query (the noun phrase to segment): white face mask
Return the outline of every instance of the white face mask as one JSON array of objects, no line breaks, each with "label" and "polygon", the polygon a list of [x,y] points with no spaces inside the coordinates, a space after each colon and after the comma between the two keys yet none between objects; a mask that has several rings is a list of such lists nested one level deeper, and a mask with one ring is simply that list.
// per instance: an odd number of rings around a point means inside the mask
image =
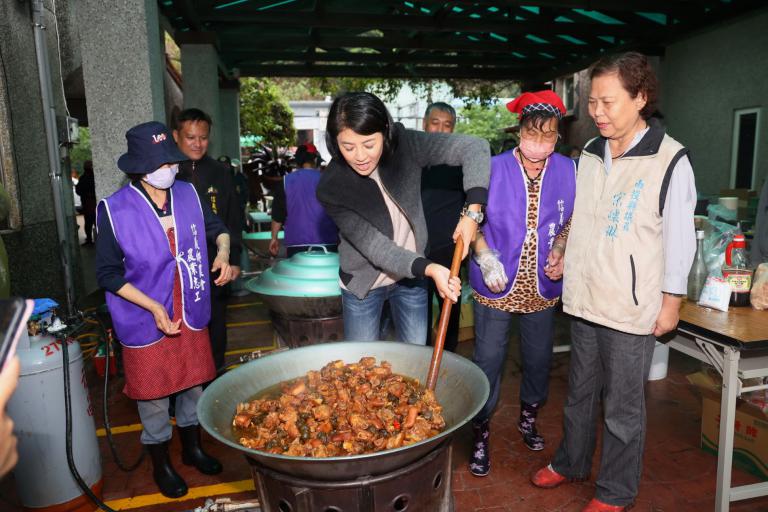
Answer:
[{"label": "white face mask", "polygon": [[152,186],[159,189],[167,189],[171,187],[175,181],[175,177],[178,172],[178,164],[174,164],[169,166],[160,168],[144,176],[143,180]]}]

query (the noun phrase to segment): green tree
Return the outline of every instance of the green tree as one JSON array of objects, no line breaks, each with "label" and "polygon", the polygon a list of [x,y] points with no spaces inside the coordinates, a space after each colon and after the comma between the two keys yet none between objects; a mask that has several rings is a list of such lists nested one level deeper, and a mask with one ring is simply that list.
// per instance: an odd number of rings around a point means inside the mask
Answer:
[{"label": "green tree", "polygon": [[72,147],[70,154],[70,163],[73,168],[77,169],[78,173],[82,174],[83,168],[83,163],[87,160],[92,160],[90,133],[89,129],[85,127],[79,127],[79,142]]},{"label": "green tree", "polygon": [[470,104],[476,104],[485,107],[492,107],[497,102],[498,98],[510,98],[519,95],[520,91],[519,83],[515,81],[505,81],[503,80],[493,81],[474,79],[450,79],[445,81],[451,89],[454,97],[463,98]]},{"label": "green tree", "polygon": [[460,109],[455,132],[478,136],[489,141],[493,154],[497,154],[505,150],[513,138],[506,130],[517,123],[517,116],[508,111],[504,105],[497,104],[486,106],[476,104]]},{"label": "green tree", "polygon": [[269,79],[241,78],[240,103],[241,135],[253,135],[262,137],[266,145],[273,149],[295,144],[296,135],[293,126],[293,114],[277,85]]},{"label": "green tree", "polygon": [[[393,101],[404,86],[409,85],[417,97],[431,102],[434,89],[441,81],[432,79],[408,79],[341,77],[343,78],[309,77],[310,78],[274,78],[268,79],[279,88],[285,98],[292,100],[321,100],[327,96],[334,97],[349,91],[366,91],[377,95],[386,101]],[[496,81],[461,79],[444,81],[450,88],[454,97],[464,98],[466,101],[486,106],[492,105],[500,97],[513,97],[520,93],[518,82],[508,81]]]}]

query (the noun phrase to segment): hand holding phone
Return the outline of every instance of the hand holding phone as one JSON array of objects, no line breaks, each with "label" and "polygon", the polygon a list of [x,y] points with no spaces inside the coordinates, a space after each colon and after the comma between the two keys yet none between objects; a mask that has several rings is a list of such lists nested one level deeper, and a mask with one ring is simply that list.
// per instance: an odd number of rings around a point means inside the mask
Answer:
[{"label": "hand holding phone", "polygon": [[26,329],[26,324],[31,314],[34,307],[34,302],[30,300],[26,300],[19,298],[8,299],[0,300],[0,371],[4,370],[8,362],[15,354],[17,344],[21,335]]},{"label": "hand holding phone", "polygon": [[17,343],[22,333],[26,331],[26,324],[34,308],[34,301],[16,298],[5,300],[0,300],[0,478],[10,471],[18,462],[17,440],[13,432],[13,421],[5,412],[6,406],[17,386],[20,370],[20,361],[15,355]]}]

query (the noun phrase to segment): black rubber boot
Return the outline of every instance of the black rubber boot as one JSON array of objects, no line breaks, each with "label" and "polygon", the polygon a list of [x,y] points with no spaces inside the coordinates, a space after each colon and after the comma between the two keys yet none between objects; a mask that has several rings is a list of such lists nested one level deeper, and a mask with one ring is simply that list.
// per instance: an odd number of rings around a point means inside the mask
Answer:
[{"label": "black rubber boot", "polygon": [[200,440],[200,425],[193,425],[186,427],[178,427],[182,444],[182,462],[186,465],[194,466],[200,472],[207,475],[214,475],[222,472],[222,465],[218,460],[208,455],[202,450]]},{"label": "black rubber boot", "polygon": [[530,404],[521,401],[521,412],[518,424],[518,429],[522,435],[524,443],[530,450],[535,451],[543,450],[545,445],[543,437],[537,432],[536,425],[536,421],[540,403]]},{"label": "black rubber boot", "polygon": [[177,498],[186,495],[188,491],[188,487],[180,475],[175,471],[170,462],[168,451],[168,442],[157,444],[152,444],[146,445],[152,460],[153,468],[153,477],[159,489],[164,496],[171,498]]},{"label": "black rubber boot", "polygon": [[489,419],[479,422],[472,421],[473,437],[474,437],[472,453],[470,457],[469,468],[471,474],[480,477],[486,476],[490,470],[489,438],[490,434],[489,429]]}]

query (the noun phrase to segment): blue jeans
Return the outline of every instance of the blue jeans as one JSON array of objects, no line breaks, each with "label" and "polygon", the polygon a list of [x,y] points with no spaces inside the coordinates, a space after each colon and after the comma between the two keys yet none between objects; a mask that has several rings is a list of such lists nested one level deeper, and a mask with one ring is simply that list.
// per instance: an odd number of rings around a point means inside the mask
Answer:
[{"label": "blue jeans", "polygon": [[510,330],[515,317],[519,318],[520,344],[523,374],[520,390],[520,400],[528,404],[540,404],[546,401],[548,394],[550,369],[553,345],[555,307],[532,313],[520,314],[510,313],[485,306],[475,301],[474,306],[475,340],[473,360],[484,372],[490,383],[490,392],[488,400],[476,417],[477,422],[489,419],[498,402],[504,365],[506,361]]},{"label": "blue jeans", "polygon": [[370,290],[364,299],[359,299],[352,293],[342,288],[342,296],[345,339],[351,341],[373,341],[379,338],[382,311],[385,300],[388,300],[397,340],[418,345],[425,345],[427,330],[427,292],[426,281],[422,279],[403,279],[391,285]]}]

